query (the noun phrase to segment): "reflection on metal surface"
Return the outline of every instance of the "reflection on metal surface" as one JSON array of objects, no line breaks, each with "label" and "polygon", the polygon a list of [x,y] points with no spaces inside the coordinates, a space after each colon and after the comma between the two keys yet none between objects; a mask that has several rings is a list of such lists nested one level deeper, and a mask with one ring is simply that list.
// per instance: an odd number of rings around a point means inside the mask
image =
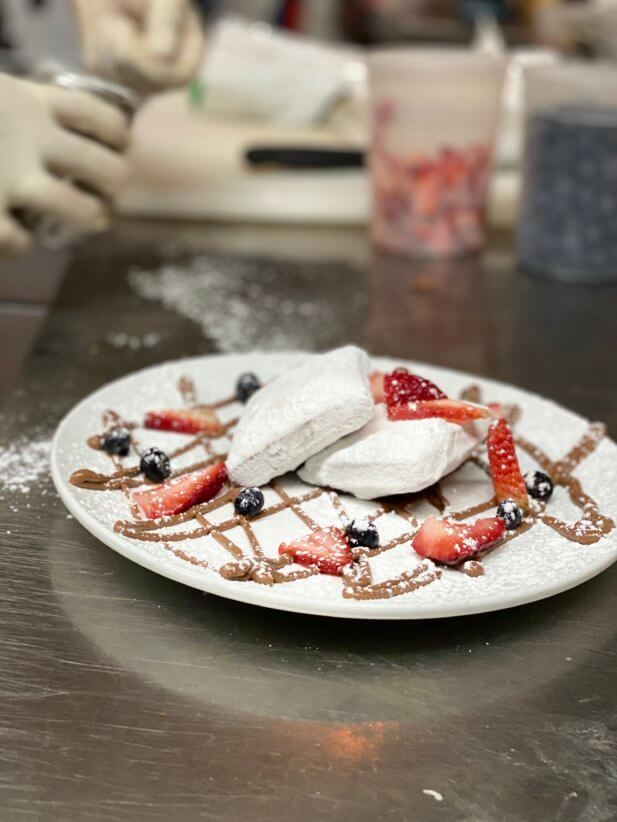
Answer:
[{"label": "reflection on metal surface", "polygon": [[[571,668],[562,648],[575,648],[579,666],[591,651],[585,615],[590,606],[584,590],[560,596],[576,603],[581,618],[565,623],[554,618],[555,599],[547,604],[460,620],[429,622],[419,625],[370,622],[344,623],[344,630],[328,629],[328,620],[262,610],[208,596],[160,578],[115,555],[83,533],[78,524],[81,544],[59,548],[53,539],[48,552],[51,583],[72,623],[97,649],[97,654],[136,674],[143,684],[155,684],[181,696],[238,715],[339,724],[410,723],[424,727],[448,721],[448,715],[474,711],[494,700],[504,703],[546,686]],[[611,640],[613,628],[607,623],[595,626],[594,653]],[[347,741],[352,750],[355,745],[353,733]],[[144,610],[155,617],[142,618]]]},{"label": "reflection on metal surface", "polygon": [[[27,497],[5,498],[0,529],[2,656],[2,817],[89,820],[250,819],[259,822],[380,819],[613,819],[614,772],[615,570],[555,599],[502,613],[413,626],[339,622],[264,611],[202,595],[148,573],[101,546],[67,515],[44,482]],[[516,276],[508,245],[496,241],[485,259],[453,264],[431,292],[432,275],[416,290],[419,266],[401,266],[397,275],[377,265],[370,275],[371,299],[376,301],[369,337],[364,315],[341,316],[336,344],[357,332],[359,342],[375,352],[442,362],[477,373],[485,372],[542,392],[588,416],[607,420],[612,436],[616,431],[613,291],[572,287]],[[111,238],[97,238],[81,249],[20,385],[7,401],[0,438],[5,444],[44,425],[45,436],[76,400],[125,371],[214,347],[194,325],[156,303],[137,299],[125,284],[128,267],[156,265],[163,244],[199,235],[200,250],[256,255],[258,247],[266,259],[363,259],[364,241],[358,233],[180,225],[125,225]],[[410,322],[406,289],[438,321],[442,289],[459,274],[469,282],[459,294],[459,311],[469,313],[469,341],[434,351],[433,339]],[[319,298],[336,305],[350,288],[368,298],[364,266],[356,280],[329,275],[307,282],[289,265],[268,283],[278,299]],[[102,344],[111,329],[142,337],[154,329],[167,334],[160,346],[127,352]],[[423,790],[442,793],[440,803]]]},{"label": "reflection on metal surface", "polygon": [[490,295],[490,283],[487,270],[482,258],[473,256],[455,261],[411,262],[403,258],[375,253],[370,264],[369,335],[369,350],[400,356],[401,339],[413,340],[413,358],[437,364],[451,365],[455,358],[461,370],[469,369],[477,373],[488,372],[499,346],[503,344],[503,333],[492,336],[478,333],[479,327],[490,331],[495,318],[486,309]]},{"label": "reflection on metal surface", "polygon": [[351,764],[369,764],[375,766],[379,763],[383,749],[385,740],[393,723],[372,722],[328,728],[322,734],[322,746],[333,760]]}]

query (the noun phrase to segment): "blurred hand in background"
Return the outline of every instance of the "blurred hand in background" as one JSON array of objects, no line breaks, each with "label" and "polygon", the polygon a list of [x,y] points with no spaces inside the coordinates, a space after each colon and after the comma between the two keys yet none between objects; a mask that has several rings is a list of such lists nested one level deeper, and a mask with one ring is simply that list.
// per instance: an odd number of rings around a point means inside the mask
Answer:
[{"label": "blurred hand in background", "polygon": [[189,0],[73,0],[80,28],[84,63],[88,69],[97,75],[121,82],[143,91],[150,91],[187,84],[197,72],[202,58],[204,40],[199,16]]},{"label": "blurred hand in background", "polygon": [[107,199],[112,197],[120,185],[125,174],[125,161],[119,152],[126,146],[128,139],[128,124],[123,114],[116,108],[86,93],[39,84],[0,74],[0,254],[18,253],[27,249],[31,240],[28,230],[15,217],[21,212],[36,217],[52,217],[80,233],[104,230],[108,223]]},{"label": "blurred hand in background", "polygon": [[606,59],[617,60],[617,0],[586,0],[582,2],[563,2],[563,0],[550,0],[540,6],[536,21],[537,29],[540,40],[566,52],[574,53],[581,52]]}]

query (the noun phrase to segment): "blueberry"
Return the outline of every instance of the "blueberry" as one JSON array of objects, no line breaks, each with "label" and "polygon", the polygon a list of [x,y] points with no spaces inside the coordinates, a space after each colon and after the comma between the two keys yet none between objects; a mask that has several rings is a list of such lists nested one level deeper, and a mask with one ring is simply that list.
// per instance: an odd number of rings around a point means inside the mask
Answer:
[{"label": "blueberry", "polygon": [[236,385],[236,396],[239,401],[245,404],[253,394],[261,388],[261,383],[256,375],[250,371],[241,375],[238,379]]},{"label": "blueberry", "polygon": [[353,547],[363,546],[371,549],[377,548],[379,544],[379,533],[374,523],[366,520],[353,521],[346,527],[346,532],[350,545]]},{"label": "blueberry", "polygon": [[264,496],[261,490],[256,487],[248,487],[241,490],[236,497],[234,501],[234,508],[238,514],[249,517],[253,517],[260,513],[264,506]]},{"label": "blueberry", "polygon": [[550,499],[554,489],[553,481],[549,475],[539,470],[534,470],[525,475],[525,482],[528,493],[534,498],[543,501]]},{"label": "blueberry", "polygon": [[125,456],[129,453],[130,443],[130,433],[126,428],[118,427],[110,430],[104,434],[102,442],[102,447],[105,452],[112,455]]},{"label": "blueberry", "polygon": [[497,507],[497,516],[501,518],[504,522],[507,530],[514,530],[522,523],[522,511],[516,502],[511,499],[506,499]]},{"label": "blueberry", "polygon": [[140,460],[140,468],[147,478],[155,482],[161,482],[167,478],[171,473],[171,469],[169,457],[161,450],[154,447],[143,453]]}]

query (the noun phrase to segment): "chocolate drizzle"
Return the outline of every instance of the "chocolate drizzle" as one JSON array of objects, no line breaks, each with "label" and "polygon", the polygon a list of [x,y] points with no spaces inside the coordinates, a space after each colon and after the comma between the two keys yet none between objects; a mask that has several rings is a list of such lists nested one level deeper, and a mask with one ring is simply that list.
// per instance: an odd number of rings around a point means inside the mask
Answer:
[{"label": "chocolate drizzle", "polygon": [[432,506],[436,508],[439,513],[444,513],[448,507],[449,503],[443,492],[439,483],[437,483],[428,488],[423,492],[426,499]]},{"label": "chocolate drizzle", "polygon": [[414,591],[435,581],[441,576],[441,569],[433,566],[432,572],[428,563],[422,563],[411,571],[404,571],[398,577],[374,584],[362,580],[358,582],[352,575],[344,579],[343,597],[350,599],[370,600],[390,598]]},{"label": "chocolate drizzle", "polygon": [[554,484],[565,488],[572,503],[582,511],[582,516],[573,523],[569,524],[547,513],[544,506],[540,506],[535,518],[567,538],[584,545],[594,544],[614,528],[614,521],[601,513],[596,502],[584,491],[580,481],[571,474],[584,459],[590,455],[598,446],[605,434],[605,426],[599,423],[593,423],[575,446],[560,460],[552,462],[540,448],[521,437],[516,438],[517,445],[528,453],[553,480]]},{"label": "chocolate drizzle", "polygon": [[470,577],[476,577],[484,575],[484,570],[483,566],[481,562],[477,560],[471,560],[464,562],[459,567],[458,565],[458,570]]},{"label": "chocolate drizzle", "polygon": [[197,401],[197,397],[194,383],[192,379],[187,376],[183,376],[179,379],[178,386],[178,390],[185,405],[190,406],[194,406]]},{"label": "chocolate drizzle", "polygon": [[[318,573],[317,568],[297,568],[288,556],[266,557],[252,524],[285,510],[290,511],[308,530],[317,531],[320,527],[302,507],[309,501],[328,495],[339,523],[346,525],[349,520],[341,496],[332,489],[317,487],[293,497],[275,480],[268,486],[278,499],[250,520],[235,513],[224,521],[213,524],[209,515],[233,501],[239,489],[230,486],[217,499],[194,506],[184,513],[155,520],[145,520],[132,508],[133,519],[115,522],[114,531],[130,539],[157,543],[182,561],[203,568],[210,568],[209,563],[178,547],[173,543],[211,537],[231,556],[217,569],[226,580],[249,581],[268,586],[305,579]],[[421,493],[376,502],[377,510],[369,519],[373,520],[392,512],[407,522],[408,528],[400,535],[374,549],[353,548],[353,562],[344,569],[342,577],[342,596],[347,599],[364,600],[386,599],[408,593],[435,582],[442,574],[459,572],[475,578],[485,574],[481,559],[477,557],[454,568],[442,568],[429,561],[422,561],[412,570],[380,582],[374,582],[370,559],[412,539],[420,524],[408,508],[422,498],[441,515],[450,508],[449,502],[438,483]],[[567,523],[548,513],[544,504],[536,501],[518,529],[509,533],[493,550],[497,550],[539,522],[553,529],[567,539],[583,545],[593,545],[614,528],[614,522],[599,511],[597,504],[583,489],[573,472],[597,447],[604,435],[604,426],[594,422],[575,446],[561,460],[551,461],[539,447],[521,437],[516,437],[516,444],[529,454],[552,478],[555,485],[564,487],[574,505],[580,509],[581,515],[575,523]],[[107,475],[84,468],[74,472],[69,481],[80,488],[92,490],[121,490],[130,498],[130,490],[146,483],[137,466],[125,469],[118,457],[111,457],[115,470]],[[226,458],[226,454],[213,452],[212,435],[199,434],[169,454],[172,459],[199,448],[204,450],[204,458],[171,474],[176,477]],[[234,397],[208,405],[196,405],[197,393],[191,378],[182,377],[177,388],[186,405],[214,410],[233,405]],[[449,516],[461,521],[489,511],[498,503],[492,495],[489,499],[459,511],[449,512]],[[133,432],[137,424],[123,422],[115,412],[107,411],[102,422],[106,429],[121,424]],[[248,551],[232,540],[228,532],[238,528],[242,530],[249,544]],[[482,395],[478,386],[470,386],[460,394],[465,399],[479,403]],[[503,411],[513,423],[520,418],[520,409],[512,405]],[[469,459],[485,473],[489,468],[478,454]],[[99,448],[103,435],[95,435],[87,441],[92,448]],[[229,432],[237,420],[233,420],[222,427]],[[170,531],[170,526],[187,525],[186,529]]]}]

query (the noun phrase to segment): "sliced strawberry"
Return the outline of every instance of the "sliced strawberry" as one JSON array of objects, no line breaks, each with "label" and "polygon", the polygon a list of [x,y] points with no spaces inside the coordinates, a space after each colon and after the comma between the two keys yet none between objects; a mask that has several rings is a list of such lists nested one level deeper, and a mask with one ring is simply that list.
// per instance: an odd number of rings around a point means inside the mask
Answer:
[{"label": "sliced strawberry", "polygon": [[487,447],[490,471],[493,483],[495,495],[500,502],[506,499],[513,499],[524,512],[528,509],[528,498],[525,483],[521,473],[516,453],[514,441],[509,425],[505,419],[501,418],[491,424],[487,438]]},{"label": "sliced strawberry", "polygon": [[497,543],[503,536],[506,530],[504,521],[498,517],[481,518],[471,523],[461,523],[450,519],[431,516],[423,524],[412,540],[412,546],[419,555],[443,564],[454,565]]},{"label": "sliced strawberry", "polygon": [[386,402],[388,406],[420,400],[445,399],[446,395],[433,383],[427,379],[414,374],[410,374],[406,368],[398,368],[384,376],[384,390]]},{"label": "sliced strawberry", "polygon": [[345,533],[341,528],[331,527],[317,531],[288,544],[282,543],[279,548],[279,554],[288,554],[297,563],[304,566],[317,566],[320,573],[340,576],[344,567],[352,561],[352,552]]},{"label": "sliced strawberry", "polygon": [[503,404],[495,402],[487,403],[487,406],[490,410],[493,417],[497,419],[502,417],[507,418],[507,410]]},{"label": "sliced strawberry", "polygon": [[439,168],[444,187],[448,189],[457,188],[464,182],[467,171],[467,166],[465,157],[463,153],[453,148],[444,148],[441,153]]},{"label": "sliced strawberry", "polygon": [[137,506],[144,517],[151,519],[182,513],[198,503],[206,502],[217,495],[228,479],[227,470],[225,464],[221,462],[200,470],[195,471],[165,483],[160,484],[151,489],[133,493],[132,500]]},{"label": "sliced strawberry", "polygon": [[373,396],[375,403],[385,403],[386,400],[384,384],[385,376],[382,372],[372,372],[369,377],[371,392]]},{"label": "sliced strawberry", "polygon": [[440,201],[440,191],[441,183],[437,168],[431,168],[426,171],[415,172],[412,179],[411,187],[413,202],[413,212],[423,218],[431,218],[437,213]]},{"label": "sliced strawberry", "polygon": [[192,409],[167,409],[160,411],[148,412],[145,417],[144,424],[146,428],[190,434],[207,433],[214,435],[222,433],[222,426],[213,410],[206,408],[196,408]]},{"label": "sliced strawberry", "polygon": [[393,405],[388,405],[387,411],[389,419],[393,421],[412,420],[431,418],[440,418],[450,422],[463,424],[470,421],[489,417],[491,413],[489,409],[481,406],[461,401],[445,399],[425,400]]}]

